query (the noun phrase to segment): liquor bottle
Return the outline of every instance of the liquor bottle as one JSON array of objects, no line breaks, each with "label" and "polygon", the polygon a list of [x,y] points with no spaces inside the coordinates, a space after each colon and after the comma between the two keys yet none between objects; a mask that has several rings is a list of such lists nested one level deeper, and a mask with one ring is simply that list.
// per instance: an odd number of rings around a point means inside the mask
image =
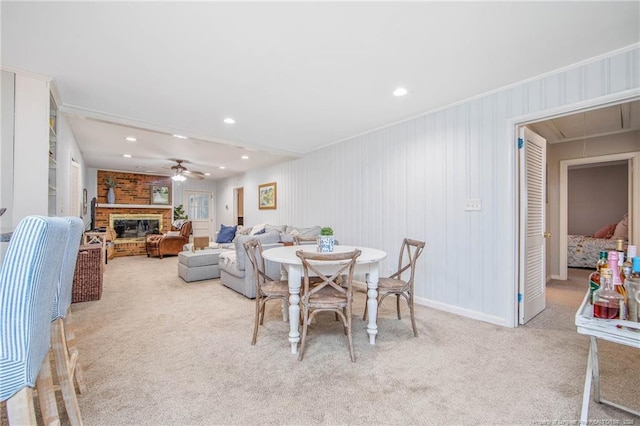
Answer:
[{"label": "liquor bottle", "polygon": [[622,267],[622,266],[624,262],[624,249],[623,245],[625,241],[621,239],[617,239],[616,242],[616,251],[618,254],[618,266],[620,271]]},{"label": "liquor bottle", "polygon": [[[625,286],[628,294],[627,313],[627,320],[631,321],[640,322],[640,257],[633,257],[632,262],[632,271],[625,281]],[[636,329],[632,329],[635,331],[640,331]]]},{"label": "liquor bottle", "polygon": [[620,319],[620,306],[623,302],[622,297],[618,292],[614,290],[612,272],[609,268],[603,268],[601,271],[601,275],[600,279],[601,283],[600,287],[593,293],[593,315],[595,318],[610,319]]},{"label": "liquor bottle", "polygon": [[608,252],[606,251],[599,251],[599,258],[596,265],[596,271],[592,272],[589,276],[590,290],[590,303],[593,304],[593,293],[600,285],[600,277],[601,269],[608,266],[607,260]]},{"label": "liquor bottle", "polygon": [[[626,317],[626,291],[623,285],[620,275],[620,271],[618,265],[618,251],[610,251],[608,255],[608,266],[611,271],[612,279],[612,288],[622,296],[619,307],[619,318],[624,320]],[[595,302],[595,292],[594,294],[594,304]]]},{"label": "liquor bottle", "polygon": [[625,261],[622,266],[621,277],[624,284],[627,277],[631,274],[632,268],[632,259],[637,256],[637,247],[634,245],[629,245],[627,249],[627,255]]}]

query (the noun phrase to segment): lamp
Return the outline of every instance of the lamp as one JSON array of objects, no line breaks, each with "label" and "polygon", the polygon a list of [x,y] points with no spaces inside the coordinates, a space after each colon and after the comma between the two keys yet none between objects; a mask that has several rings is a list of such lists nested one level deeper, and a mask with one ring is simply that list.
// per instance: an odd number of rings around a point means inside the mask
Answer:
[{"label": "lamp", "polygon": [[176,182],[183,182],[187,179],[186,178],[182,173],[176,172],[176,174],[170,178]]}]

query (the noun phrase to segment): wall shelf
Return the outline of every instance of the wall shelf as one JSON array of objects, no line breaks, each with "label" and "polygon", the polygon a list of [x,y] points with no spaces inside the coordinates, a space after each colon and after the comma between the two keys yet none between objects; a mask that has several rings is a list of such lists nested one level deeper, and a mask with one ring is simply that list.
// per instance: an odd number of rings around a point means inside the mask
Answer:
[{"label": "wall shelf", "polygon": [[99,203],[96,207],[105,208],[139,208],[144,209],[142,208],[153,209],[170,209],[174,208],[170,205],[151,205],[129,204],[111,204]]}]

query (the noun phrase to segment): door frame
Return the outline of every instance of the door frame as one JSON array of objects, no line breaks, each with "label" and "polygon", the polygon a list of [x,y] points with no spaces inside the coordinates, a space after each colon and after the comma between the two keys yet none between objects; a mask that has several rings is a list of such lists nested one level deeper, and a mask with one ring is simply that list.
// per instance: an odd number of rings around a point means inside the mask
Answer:
[{"label": "door frame", "polygon": [[514,327],[519,327],[519,310],[518,291],[520,287],[520,280],[521,270],[524,266],[519,263],[519,251],[520,243],[519,230],[521,225],[520,220],[520,197],[519,188],[517,184],[519,172],[518,155],[518,139],[519,135],[518,128],[534,122],[552,119],[556,117],[631,101],[640,97],[640,89],[633,89],[613,94],[590,99],[543,110],[528,114],[512,117],[506,120],[507,139],[511,144],[512,183],[511,187],[512,193],[512,214],[515,219],[513,223],[513,231],[514,239],[512,243],[513,263],[512,277],[513,281],[511,286],[507,286],[506,296],[507,300],[507,311],[505,317],[507,321],[507,326]]},{"label": "door frame", "polygon": [[568,239],[567,235],[568,231],[568,170],[570,165],[594,164],[612,161],[627,160],[628,179],[629,183],[628,190],[629,234],[631,243],[637,244],[640,240],[640,235],[638,235],[640,197],[633,196],[632,192],[634,188],[640,188],[640,174],[636,172],[630,174],[629,169],[639,170],[640,162],[640,153],[636,151],[623,153],[613,154],[575,159],[563,160],[560,161],[560,174],[559,178],[560,188],[559,212],[560,216],[559,221],[559,275],[551,277],[560,280],[567,280],[567,270],[568,266],[567,251]]}]

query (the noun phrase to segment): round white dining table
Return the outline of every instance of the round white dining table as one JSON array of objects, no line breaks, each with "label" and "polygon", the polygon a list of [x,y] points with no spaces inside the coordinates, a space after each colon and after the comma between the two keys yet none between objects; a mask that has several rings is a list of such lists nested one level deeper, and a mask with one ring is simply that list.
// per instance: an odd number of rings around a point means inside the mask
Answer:
[{"label": "round white dining table", "polygon": [[[299,305],[302,273],[302,263],[295,253],[299,250],[317,252],[316,245],[297,245],[277,247],[264,250],[263,255],[264,260],[280,263],[286,268],[288,280],[289,294],[289,318],[290,328],[289,339],[292,354],[297,353],[300,338],[299,327],[299,317],[300,309]],[[379,262],[386,258],[387,253],[378,249],[356,246],[334,245],[334,253],[347,252],[357,249],[361,251],[361,255],[356,259],[355,273],[364,273],[366,277],[367,287],[368,320],[367,329],[369,336],[370,344],[374,344],[377,333],[377,294],[379,271]],[[330,269],[332,264],[328,263],[322,267]]]}]

